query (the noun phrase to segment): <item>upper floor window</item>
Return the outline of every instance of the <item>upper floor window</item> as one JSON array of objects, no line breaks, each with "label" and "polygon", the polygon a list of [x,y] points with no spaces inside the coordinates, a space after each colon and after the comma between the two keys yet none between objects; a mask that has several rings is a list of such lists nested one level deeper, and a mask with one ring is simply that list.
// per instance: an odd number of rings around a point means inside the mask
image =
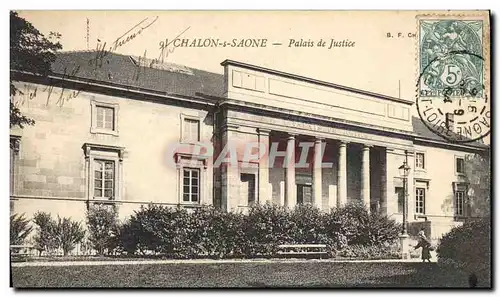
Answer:
[{"label": "upper floor window", "polygon": [[456,191],[455,194],[455,215],[459,216],[463,216],[465,212],[464,210],[465,208],[465,191]]},{"label": "upper floor window", "polygon": [[96,105],[96,110],[97,114],[96,123],[96,127],[99,128],[110,130],[114,130],[114,122],[115,114],[114,108],[103,106]]},{"label": "upper floor window", "polygon": [[415,201],[416,202],[415,207],[415,212],[418,214],[424,214],[425,212],[425,203],[426,189],[424,188],[416,188],[416,192]]},{"label": "upper floor window", "polygon": [[456,163],[456,173],[463,174],[465,173],[465,159],[461,157],[456,157],[455,161]]},{"label": "upper floor window", "polygon": [[196,119],[186,118],[183,119],[183,124],[182,139],[185,141],[192,142],[196,142],[200,140],[200,121]]},{"label": "upper floor window", "polygon": [[415,158],[415,168],[418,169],[425,169],[425,157],[424,153],[416,153]]},{"label": "upper floor window", "polygon": [[100,133],[105,134],[118,135],[118,126],[117,128],[118,120],[118,105],[109,103],[99,102],[92,100],[91,105],[92,111],[91,109],[92,118],[91,129],[91,133]]}]

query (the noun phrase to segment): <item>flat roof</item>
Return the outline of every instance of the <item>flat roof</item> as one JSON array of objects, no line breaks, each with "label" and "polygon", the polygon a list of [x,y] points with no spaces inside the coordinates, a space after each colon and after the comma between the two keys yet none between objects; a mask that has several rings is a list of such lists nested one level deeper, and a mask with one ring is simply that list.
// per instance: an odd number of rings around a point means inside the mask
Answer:
[{"label": "flat roof", "polygon": [[324,81],[302,76],[277,70],[272,69],[254,65],[228,59],[227,59],[221,62],[221,66],[232,65],[252,70],[263,72],[280,76],[288,78],[302,81],[314,84],[333,88],[351,92],[383,99],[406,104],[411,105],[415,102],[412,100],[408,100],[368,91]]}]

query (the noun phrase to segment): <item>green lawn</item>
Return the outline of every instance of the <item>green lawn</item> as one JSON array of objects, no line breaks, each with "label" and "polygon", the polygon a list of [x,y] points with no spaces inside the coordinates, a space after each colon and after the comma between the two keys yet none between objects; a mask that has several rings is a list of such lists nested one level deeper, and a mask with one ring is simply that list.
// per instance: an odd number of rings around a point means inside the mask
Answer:
[{"label": "green lawn", "polygon": [[467,275],[454,269],[445,269],[434,263],[388,263],[304,262],[286,263],[270,262],[264,263],[180,263],[158,264],[123,265],[81,266],[67,266],[59,267],[55,266],[35,267],[12,267],[12,278],[13,286],[18,288],[27,287],[366,287],[468,287]]}]

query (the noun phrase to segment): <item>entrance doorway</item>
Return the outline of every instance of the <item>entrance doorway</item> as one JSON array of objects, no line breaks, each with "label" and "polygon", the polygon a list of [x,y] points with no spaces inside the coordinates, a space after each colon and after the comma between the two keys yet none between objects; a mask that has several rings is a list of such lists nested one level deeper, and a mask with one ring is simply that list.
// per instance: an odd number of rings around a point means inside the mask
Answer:
[{"label": "entrance doorway", "polygon": [[301,184],[297,184],[297,204],[311,204],[312,202],[312,185]]}]

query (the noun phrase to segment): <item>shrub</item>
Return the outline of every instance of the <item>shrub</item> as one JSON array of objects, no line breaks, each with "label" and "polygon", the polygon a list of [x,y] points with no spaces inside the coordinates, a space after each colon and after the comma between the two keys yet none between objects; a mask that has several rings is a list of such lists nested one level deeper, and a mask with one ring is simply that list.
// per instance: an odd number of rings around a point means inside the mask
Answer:
[{"label": "shrub", "polygon": [[141,206],[140,210],[135,212],[123,225],[120,232],[120,245],[129,255],[138,252],[144,255],[150,253],[156,254],[160,253],[169,255],[186,253],[187,230],[191,228],[188,214],[185,209],[165,207],[151,204],[146,207]]},{"label": "shrub", "polygon": [[268,204],[263,205],[257,204],[249,209],[249,213],[244,217],[244,221],[242,231],[244,238],[241,243],[242,252],[249,257],[254,257],[258,255],[267,256],[273,256],[277,251],[277,245],[295,241],[291,234],[294,228],[297,228],[291,218],[291,211],[285,207]]},{"label": "shrub", "polygon": [[85,231],[79,222],[73,221],[69,218],[62,218],[58,217],[57,229],[57,235],[58,247],[62,248],[63,252],[65,256],[75,248],[76,244],[81,243],[83,240],[85,235]]},{"label": "shrub", "polygon": [[250,208],[247,215],[230,212],[225,212],[212,207],[199,208],[191,212],[181,208],[174,208],[155,205],[149,205],[138,210],[121,226],[119,234],[120,248],[130,254],[158,254],[176,258],[211,257],[210,258],[275,256],[280,244],[309,244],[319,243],[326,244],[331,256],[348,244],[369,245],[391,245],[398,237],[399,229],[397,224],[378,214],[369,214],[364,208],[352,205],[336,210],[331,213],[324,213],[310,205],[300,205],[292,210],[285,207],[268,204],[264,205],[258,204]]},{"label": "shrub", "polygon": [[34,237],[35,247],[39,252],[40,256],[44,251],[50,253],[58,248],[57,229],[57,221],[53,220],[50,214],[43,212],[38,212],[34,214],[33,220],[37,227],[38,232]]},{"label": "shrub", "polygon": [[151,250],[155,251],[159,243],[159,238],[154,238],[154,234],[151,230],[153,226],[158,225],[154,222],[161,220],[160,206],[150,205],[146,207],[141,206],[140,210],[135,212],[122,226],[120,229],[120,247],[124,249],[129,254],[134,254],[137,252],[144,255]]},{"label": "shrub", "polygon": [[400,258],[400,253],[399,248],[396,244],[388,245],[382,245],[357,245],[347,246],[342,249],[338,254],[339,256],[347,258],[366,259],[396,259]]},{"label": "shrub", "polygon": [[201,255],[213,258],[222,258],[234,255],[242,255],[241,245],[243,236],[242,228],[243,220],[243,215],[236,213],[227,213],[213,207],[197,208],[190,216],[191,231],[188,235],[189,238],[187,242],[193,247],[190,251],[192,257]]},{"label": "shrub", "polygon": [[105,205],[92,205],[89,209],[86,216],[87,222],[87,227],[89,234],[88,239],[92,248],[97,251],[98,255],[103,255],[105,253],[109,254],[116,249],[118,242],[119,229],[118,226],[117,214],[114,207],[109,207]]},{"label": "shrub", "polygon": [[26,239],[32,231],[33,227],[29,225],[29,220],[24,217],[24,214],[18,215],[20,214],[12,214],[10,217],[10,245],[19,245],[23,244]]},{"label": "shrub", "polygon": [[346,237],[340,233],[340,224],[333,215],[321,212],[318,208],[308,204],[303,205],[298,205],[291,213],[292,228],[291,235],[292,243],[307,244],[326,244],[331,257],[340,249],[346,245]]},{"label": "shrub", "polygon": [[491,228],[489,219],[481,219],[483,220],[470,221],[465,223],[461,226],[453,228],[451,231],[443,236],[437,249],[438,258],[440,262],[451,262],[465,270],[469,273],[476,273],[479,277],[479,281],[485,281],[489,286],[491,274]]},{"label": "shrub", "polygon": [[332,215],[336,221],[340,224],[340,233],[346,237],[347,243],[349,245],[362,245],[371,246],[393,244],[398,238],[401,228],[400,224],[376,212],[369,213],[363,205],[355,203],[351,203],[341,208],[334,209]]}]

